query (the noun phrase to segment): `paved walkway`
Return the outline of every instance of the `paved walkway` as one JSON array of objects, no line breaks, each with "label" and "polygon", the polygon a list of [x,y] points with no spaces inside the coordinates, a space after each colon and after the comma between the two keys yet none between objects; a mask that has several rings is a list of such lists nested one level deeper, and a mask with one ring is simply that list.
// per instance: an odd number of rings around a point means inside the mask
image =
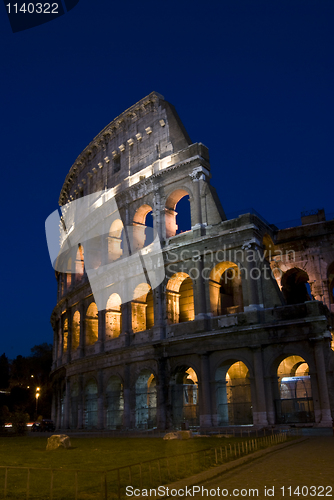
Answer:
[{"label": "paved walkway", "polygon": [[334,499],[334,437],[312,437],[302,442],[274,452],[222,475],[201,485],[209,491],[202,494],[196,494],[191,498],[211,498],[215,496],[219,498],[230,497],[267,499],[271,497],[275,499],[289,498],[293,499],[330,498]]}]

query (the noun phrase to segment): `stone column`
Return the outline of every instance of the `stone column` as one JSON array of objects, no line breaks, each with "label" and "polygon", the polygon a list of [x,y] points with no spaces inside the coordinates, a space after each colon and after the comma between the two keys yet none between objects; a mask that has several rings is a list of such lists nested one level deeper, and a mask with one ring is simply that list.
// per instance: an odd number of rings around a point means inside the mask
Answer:
[{"label": "stone column", "polygon": [[71,311],[67,309],[66,316],[68,325],[67,342],[67,363],[70,363],[71,361],[71,355],[72,335],[72,326],[71,315]]},{"label": "stone column", "polygon": [[243,264],[244,271],[241,276],[242,276],[243,285],[244,305],[244,311],[263,309],[263,305],[260,301],[259,296],[259,283],[261,279],[261,271],[258,266],[257,263],[252,260],[248,262],[247,260],[247,253],[249,257],[249,252],[254,252],[254,256],[256,256],[257,248],[255,247],[251,249],[245,250],[245,256]]},{"label": "stone column", "polygon": [[62,317],[60,316],[58,323],[58,343],[57,362],[57,366],[61,366],[62,365],[63,349],[63,330]]},{"label": "stone column", "polygon": [[80,312],[80,330],[79,351],[79,356],[80,358],[84,357],[85,351],[85,325],[86,327],[85,320],[85,315],[86,309],[84,303],[81,303],[79,308]]},{"label": "stone column", "polygon": [[70,378],[66,376],[65,383],[65,392],[64,411],[64,426],[63,424],[64,429],[69,429],[70,427],[69,422],[70,424],[69,412],[70,414],[70,393],[71,389],[70,384]]},{"label": "stone column", "polygon": [[160,243],[164,238],[163,232],[164,222],[164,216],[165,210],[163,204],[161,207],[161,200],[160,191],[158,190],[154,192],[153,199],[153,223],[154,237],[158,236]]},{"label": "stone column", "polygon": [[60,384],[57,384],[56,397],[56,421],[55,423],[56,429],[59,429],[61,425],[61,397],[60,390],[61,392]]},{"label": "stone column", "polygon": [[256,407],[256,411],[253,411],[254,425],[268,425],[266,406],[265,393],[264,387],[263,366],[261,346],[254,350],[253,355],[254,373],[255,377],[256,397],[257,404]]},{"label": "stone column", "polygon": [[154,310],[154,328],[153,326],[154,334],[154,338],[162,340],[166,337],[166,323],[165,319],[167,318],[166,305],[166,301],[164,297],[163,284],[161,284],[153,290]]},{"label": "stone column", "polygon": [[192,185],[193,189],[193,198],[191,208],[192,211],[191,216],[192,229],[200,229],[202,226],[201,197],[200,199],[200,179],[204,176],[202,172],[195,168],[191,174],[189,174],[193,181]]},{"label": "stone column", "polygon": [[201,390],[200,395],[201,399],[200,404],[201,411],[200,418],[200,427],[212,427],[211,403],[211,399],[210,369],[209,357],[208,353],[201,354]]},{"label": "stone column", "polygon": [[192,262],[195,266],[193,273],[193,281],[194,297],[195,319],[206,319],[209,317],[207,312],[206,297],[205,283],[203,275],[203,262],[201,257],[200,259]]},{"label": "stone column", "polygon": [[102,353],[105,349],[105,336],[106,316],[106,310],[102,310],[98,311],[98,345],[99,343],[98,351]]},{"label": "stone column", "polygon": [[84,402],[83,383],[83,379],[82,375],[80,375],[78,381],[78,429],[82,429],[83,427],[83,420]]},{"label": "stone column", "polygon": [[124,367],[124,386],[123,390],[124,396],[124,405],[123,424],[126,430],[127,429],[131,428],[131,401],[130,378],[130,366],[131,365],[127,364]]},{"label": "stone column", "polygon": [[267,413],[268,421],[269,425],[274,425],[276,420],[276,414],[274,404],[274,400],[272,388],[272,377],[267,375],[264,379],[265,385],[265,394],[267,406]]},{"label": "stone column", "polygon": [[53,357],[52,370],[53,370],[57,367],[58,349],[58,326],[57,322],[53,327],[54,334],[53,349]]},{"label": "stone column", "polygon": [[125,346],[129,346],[131,342],[132,326],[132,304],[131,302],[121,303],[122,325],[122,334],[125,335]]},{"label": "stone column", "polygon": [[332,427],[332,422],[328,391],[327,379],[325,367],[325,360],[323,350],[323,340],[319,340],[315,342],[314,349],[318,380],[319,393],[321,406],[321,422],[317,425],[320,427]]},{"label": "stone column", "polygon": [[158,401],[157,416],[157,425],[159,429],[164,431],[166,428],[166,405],[167,399],[168,393],[167,395],[166,376],[166,359],[161,357],[158,361],[158,385],[157,389],[158,391],[157,397]]},{"label": "stone column", "polygon": [[51,420],[56,424],[57,415],[56,406],[56,395],[55,386],[53,386],[52,402],[51,409]]},{"label": "stone column", "polygon": [[103,370],[99,370],[98,373],[98,424],[97,422],[98,429],[104,429],[105,427],[104,403],[104,398],[105,394],[104,393],[103,374]]}]

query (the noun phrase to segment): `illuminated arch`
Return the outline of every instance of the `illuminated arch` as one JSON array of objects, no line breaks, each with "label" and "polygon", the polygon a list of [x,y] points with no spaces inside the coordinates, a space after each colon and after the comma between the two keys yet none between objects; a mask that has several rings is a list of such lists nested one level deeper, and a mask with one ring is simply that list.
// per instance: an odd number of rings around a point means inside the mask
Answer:
[{"label": "illuminated arch", "polygon": [[66,316],[63,321],[63,353],[65,353],[67,352],[68,344],[68,319]]},{"label": "illuminated arch", "polygon": [[147,330],[153,327],[154,323],[154,313],[153,294],[150,286],[146,283],[140,283],[136,288],[134,292],[132,304],[132,328],[133,332],[137,332]]},{"label": "illuminated arch", "polygon": [[[166,233],[166,237],[169,238],[178,234],[178,227],[176,217],[177,215],[176,208],[179,201],[186,196],[189,196],[189,192],[184,189],[177,189],[171,193],[166,200],[165,219]],[[189,214],[189,223],[188,225],[191,229],[191,211]],[[189,203],[189,211],[190,211],[190,201]]]},{"label": "illuminated arch", "polygon": [[80,339],[80,313],[79,311],[75,311],[73,315],[72,322],[72,345],[71,347],[73,351],[77,349],[79,347]]},{"label": "illuminated arch", "polygon": [[278,423],[286,424],[299,423],[309,423],[314,422],[314,408],[311,384],[311,378],[309,374],[309,367],[304,358],[298,355],[291,355],[281,361],[277,369],[278,391],[278,397],[275,401],[276,417]]},{"label": "illuminated arch", "polygon": [[196,372],[194,369],[188,366],[183,366],[176,369],[170,381],[171,386],[172,420],[174,428],[180,428],[182,422],[187,421],[191,427],[199,425],[199,417],[198,378]]},{"label": "illuminated arch", "polygon": [[251,388],[250,383],[249,370],[245,363],[241,361],[230,360],[223,363],[218,367],[215,377],[216,383],[216,398],[218,421],[218,425],[247,425],[253,423],[252,409]]},{"label": "illuminated arch", "polygon": [[136,400],[135,413],[135,426],[138,428],[151,428],[156,427],[157,415],[157,393],[156,380],[153,373],[146,369],[141,371],[136,381],[135,388],[135,396]]},{"label": "illuminated arch", "polygon": [[80,281],[84,273],[84,249],[82,245],[79,245],[76,256],[75,267],[76,280],[79,281]]},{"label": "illuminated arch", "polygon": [[68,289],[71,285],[72,281],[72,258],[70,257],[67,262],[66,285]]},{"label": "illuminated arch", "polygon": [[106,341],[110,338],[115,338],[119,336],[121,332],[121,298],[117,293],[113,293],[109,298],[107,302],[106,309]]},{"label": "illuminated arch", "polygon": [[93,301],[89,306],[86,313],[85,323],[86,337],[86,344],[87,346],[92,345],[98,340],[98,310],[96,305]]},{"label": "illuminated arch", "polygon": [[151,206],[145,204],[138,208],[134,216],[133,221],[133,249],[134,251],[144,247],[146,245],[150,244],[153,240],[153,228],[148,227],[148,215],[153,216],[153,212]]},{"label": "illuminated arch", "polygon": [[188,274],[182,272],[178,272],[171,277],[168,282],[166,288],[167,312],[167,319],[169,324],[184,322],[194,320],[194,303],[193,286],[192,281]]},{"label": "illuminated arch", "polygon": [[228,261],[218,263],[211,271],[209,280],[210,302],[210,306],[211,312],[214,316],[235,313],[243,311],[243,300],[241,276],[240,270],[236,263]]},{"label": "illuminated arch", "polygon": [[123,241],[122,238],[124,227],[121,219],[117,219],[112,222],[109,230],[108,239],[108,261],[111,262],[116,260],[120,258],[123,254],[123,250],[122,245]]}]

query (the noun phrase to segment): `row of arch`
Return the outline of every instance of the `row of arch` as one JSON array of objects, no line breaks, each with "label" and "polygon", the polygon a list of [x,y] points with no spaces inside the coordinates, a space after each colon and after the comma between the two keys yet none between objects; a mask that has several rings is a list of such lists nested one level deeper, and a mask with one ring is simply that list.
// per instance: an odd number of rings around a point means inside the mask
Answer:
[{"label": "row of arch", "polygon": [[[191,321],[194,319],[194,300],[192,280],[186,273],[177,273],[168,281],[166,292],[167,318],[169,324]],[[135,299],[131,302],[131,307],[132,331],[134,333],[151,329],[154,325],[154,314],[153,293],[151,287],[145,283],[141,283],[136,288],[134,292]],[[68,346],[69,330],[69,320],[65,312],[59,328],[58,356],[61,356],[61,347],[64,354],[69,347],[74,351],[79,347],[82,328],[81,312],[76,309],[72,316],[71,323],[71,346]],[[117,338],[120,334],[122,330],[122,304],[121,297],[116,293],[112,293],[109,298],[106,305],[105,316],[105,336],[106,340]],[[95,302],[91,302],[88,307],[84,316],[85,346],[93,345],[98,339],[98,324],[99,320],[98,309]]]},{"label": "row of arch", "polygon": [[[243,304],[241,278],[238,265],[233,262],[221,262],[215,266],[210,275],[210,293],[211,313],[215,315],[226,314],[243,311]],[[293,267],[283,273],[279,272],[278,280],[285,302],[289,305],[302,303],[314,299],[308,274],[304,269]],[[131,251],[141,248],[145,245],[151,243],[153,238],[153,230],[147,226],[148,219],[152,213],[151,207],[147,205],[142,205],[135,214],[132,232],[134,247]],[[60,296],[74,284],[80,282],[84,274],[84,247],[79,244],[75,259],[69,258],[67,262],[67,269],[68,273],[59,275]],[[108,239],[108,261],[115,261],[124,254],[125,248],[124,240],[129,240],[129,234],[125,239],[123,223],[118,219],[111,224]],[[334,262],[328,266],[328,287],[330,304],[334,304]],[[101,250],[98,244],[93,246],[92,251],[88,254],[93,257],[94,262],[90,262],[89,267],[98,268],[102,261]],[[263,238],[264,254],[272,255],[274,245],[268,235]],[[173,203],[177,202],[178,196],[185,195],[182,190],[178,190]],[[172,319],[172,323],[179,322]]]},{"label": "row of arch", "polygon": [[[244,305],[241,274],[237,265],[231,262],[221,262],[212,269],[209,282],[210,302],[210,311],[213,316],[242,312]],[[167,324],[174,324],[195,320],[193,281],[186,272],[177,272],[169,279],[166,286],[166,302]],[[154,325],[154,295],[150,285],[141,282],[136,288],[133,295],[134,299],[131,303],[131,328],[134,333],[151,329]],[[292,268],[285,273],[282,278],[282,292],[288,304],[298,304],[312,299],[307,273],[303,270],[296,268]],[[105,313],[105,336],[106,340],[118,337],[122,331],[122,301],[119,294],[113,293],[107,301]],[[93,345],[98,339],[98,310],[95,302],[91,302],[87,309],[83,319],[85,324],[85,346]],[[73,314],[71,320],[71,349],[75,350],[79,347],[82,317],[80,311],[76,310]],[[67,351],[69,324],[65,313],[59,328],[58,356],[60,356],[62,343],[63,353]]]},{"label": "row of arch", "polygon": [[[240,272],[234,272],[237,266],[230,262],[219,263],[212,271],[210,282],[210,300],[212,307],[212,314],[217,315],[241,311],[243,310],[243,301]],[[168,281],[166,287],[166,302],[167,324],[173,324],[191,321],[195,319],[193,282],[188,273],[180,272],[174,274]],[[133,295],[134,299],[131,303],[131,328],[134,333],[151,329],[154,324],[154,299],[151,287],[145,283],[140,283],[135,289]],[[106,340],[118,337],[122,330],[122,301],[119,294],[113,292],[107,301],[105,313],[105,334]],[[98,339],[98,309],[95,302],[90,302],[84,317],[85,345],[93,345]],[[75,350],[79,347],[82,328],[82,316],[79,310],[75,310],[71,318],[71,350]],[[61,353],[61,344],[64,353],[68,350],[69,320],[65,312],[59,326],[58,357]]]},{"label": "row of arch", "polygon": [[[153,242],[154,236],[153,228],[154,224],[152,206],[143,203],[136,211],[131,224],[125,229],[121,218],[116,219],[110,224],[108,232],[106,236],[107,244],[104,250],[101,241],[101,236],[93,237],[85,244],[85,248],[80,244],[75,256],[68,257],[65,266],[65,276],[60,275],[60,282],[59,286],[61,295],[73,285],[81,280],[84,273],[84,256],[86,248],[86,259],[85,264],[88,269],[96,269],[102,265],[113,262],[119,259],[130,255]],[[177,189],[168,198],[166,204],[166,234],[167,238],[191,229],[191,217],[189,197],[189,193],[183,189]],[[177,207],[180,213],[176,212]],[[106,256],[103,255],[105,249]]]},{"label": "row of arch", "polygon": [[[99,407],[99,395],[98,384],[95,378],[89,378],[83,388],[81,395],[77,381],[70,386],[69,403],[69,427],[74,429],[81,426],[89,429],[99,427],[98,411],[103,411],[102,427],[114,430],[123,428],[125,424],[125,398],[123,382],[119,376],[113,375],[108,379],[103,395],[103,405]],[[303,358],[297,355],[291,355],[282,360],[277,369],[277,386],[274,392],[274,402],[276,423],[314,423],[314,412],[311,382],[308,365]],[[215,377],[215,418],[217,426],[240,425],[253,425],[253,389],[248,368],[243,361],[231,361],[218,367]],[[200,426],[199,413],[200,401],[198,375],[192,367],[183,366],[176,369],[170,380],[168,395],[170,408],[169,425],[174,428],[180,428],[186,421],[190,427]],[[152,428],[158,425],[158,415],[159,393],[156,377],[149,369],[143,369],[137,378],[132,394],[132,404],[134,412],[134,427],[138,429]],[[65,427],[65,411],[66,389],[62,388],[59,427]],[[79,422],[79,407],[83,401],[83,413],[82,422]]]}]

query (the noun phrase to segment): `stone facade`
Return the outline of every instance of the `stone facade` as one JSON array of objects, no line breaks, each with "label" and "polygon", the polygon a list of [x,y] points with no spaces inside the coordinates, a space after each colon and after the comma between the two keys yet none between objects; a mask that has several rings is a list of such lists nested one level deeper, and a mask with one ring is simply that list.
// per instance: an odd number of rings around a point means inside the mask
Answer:
[{"label": "stone facade", "polygon": [[[326,221],[322,212],[304,216],[300,226],[281,230],[250,213],[228,221],[212,184],[208,150],[202,143],[192,143],[175,110],[161,95],[154,92],[123,113],[104,129],[79,156],[66,178],[58,203],[63,207],[89,195],[97,194],[86,213],[81,215],[80,223],[89,229],[89,243],[84,243],[72,232],[75,252],[63,250],[64,272],[56,272],[58,284],[58,302],[50,318],[54,330],[53,379],[54,395],[52,415],[58,429],[125,429],[215,427],[248,424],[259,426],[279,424],[307,424],[317,426],[331,426],[334,408],[333,379],[332,322],[334,310],[334,221]],[[130,262],[131,252],[125,250],[130,227],[132,253],[146,248],[148,219],[153,219],[153,234],[158,236],[163,257],[164,279],[154,287]],[[176,207],[184,197],[189,197],[190,213],[189,230],[179,233]],[[127,301],[123,276],[127,269],[133,276],[133,299]],[[120,279],[116,284],[109,276],[105,266],[117,262]],[[117,203],[117,217],[108,204],[100,204],[105,192]],[[94,269],[94,278],[102,291],[97,299],[87,267]],[[102,230],[94,233],[94,221],[102,220]],[[67,240],[63,228],[61,238]]]}]

